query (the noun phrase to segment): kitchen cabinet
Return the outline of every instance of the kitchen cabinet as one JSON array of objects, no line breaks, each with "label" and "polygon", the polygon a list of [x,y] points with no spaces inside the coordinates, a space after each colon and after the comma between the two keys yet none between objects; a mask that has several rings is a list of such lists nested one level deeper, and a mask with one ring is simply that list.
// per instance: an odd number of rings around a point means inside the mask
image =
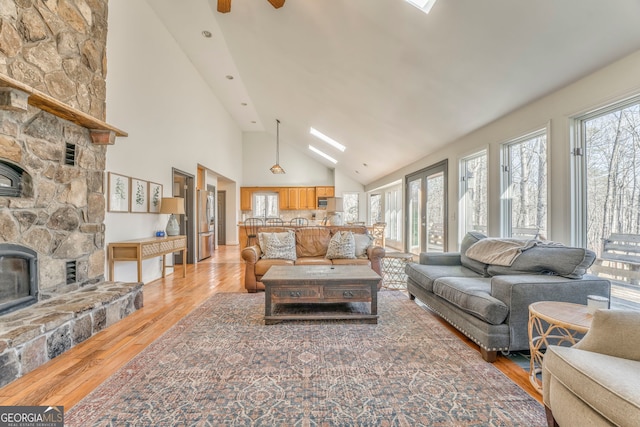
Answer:
[{"label": "kitchen cabinet", "polygon": [[252,203],[253,193],[256,189],[253,187],[241,187],[240,192],[240,199],[241,197],[240,206],[241,211],[248,211],[252,210]]},{"label": "kitchen cabinet", "polygon": [[296,187],[288,187],[287,190],[289,201],[288,199],[287,208],[289,210],[294,210],[299,209],[300,193],[298,188]]},{"label": "kitchen cabinet", "polygon": [[[308,209],[306,210],[316,209],[316,191],[315,187],[309,187],[307,188],[302,188],[300,192],[300,209]],[[304,192],[304,197],[302,196]]]},{"label": "kitchen cabinet", "polygon": [[242,211],[252,211],[252,206],[253,194],[256,192],[276,192],[279,196],[279,210],[313,210],[317,209],[317,198],[322,194],[326,194],[326,197],[332,197],[334,193],[334,187],[241,187],[240,192],[240,207]]},{"label": "kitchen cabinet", "polygon": [[289,210],[289,195],[288,188],[284,187],[280,188],[278,188],[279,198],[279,210]]},{"label": "kitchen cabinet", "polygon": [[318,186],[320,187],[315,187],[316,193],[316,197],[334,197],[335,193],[335,187],[331,186]]}]

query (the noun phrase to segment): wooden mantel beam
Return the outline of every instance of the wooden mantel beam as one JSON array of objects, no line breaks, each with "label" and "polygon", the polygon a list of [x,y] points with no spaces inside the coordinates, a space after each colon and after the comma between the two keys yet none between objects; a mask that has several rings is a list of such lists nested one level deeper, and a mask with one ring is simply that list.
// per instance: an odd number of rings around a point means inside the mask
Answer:
[{"label": "wooden mantel beam", "polygon": [[222,13],[226,13],[230,12],[231,8],[231,0],[218,0],[217,9],[218,12]]},{"label": "wooden mantel beam", "polygon": [[[26,102],[30,105],[40,109],[58,117],[69,121],[90,130],[95,143],[108,144],[112,144],[116,136],[119,137],[127,137],[127,133],[75,108],[65,104],[46,94],[21,82],[0,73],[0,87],[16,89],[26,94],[28,98]],[[97,139],[103,142],[96,142],[96,138],[93,137],[93,133],[102,135]],[[112,134],[112,136],[105,136]]]}]

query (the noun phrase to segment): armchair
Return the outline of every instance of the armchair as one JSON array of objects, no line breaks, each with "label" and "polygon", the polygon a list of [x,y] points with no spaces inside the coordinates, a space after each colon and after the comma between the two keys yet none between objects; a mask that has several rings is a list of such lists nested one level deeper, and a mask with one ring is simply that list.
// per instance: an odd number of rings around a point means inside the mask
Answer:
[{"label": "armchair", "polygon": [[549,346],[545,354],[542,367],[543,397],[549,427],[594,426],[640,426],[640,312],[621,310],[598,310],[594,316],[591,328],[582,340],[572,347]]}]

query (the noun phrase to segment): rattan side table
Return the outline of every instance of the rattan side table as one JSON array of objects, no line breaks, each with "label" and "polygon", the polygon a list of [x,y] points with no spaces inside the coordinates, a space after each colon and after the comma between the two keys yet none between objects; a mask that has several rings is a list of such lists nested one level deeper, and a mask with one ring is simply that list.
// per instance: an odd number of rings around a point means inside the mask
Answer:
[{"label": "rattan side table", "polygon": [[593,316],[588,310],[587,305],[552,301],[541,301],[529,305],[529,313],[528,330],[530,346],[530,370],[529,375],[531,383],[538,392],[542,393],[542,384],[537,375],[542,372],[543,350],[549,345],[575,345],[590,328]]},{"label": "rattan side table", "polygon": [[396,252],[388,252],[382,259],[382,274],[383,280],[382,287],[388,289],[402,290],[406,288],[407,277],[405,271],[405,265],[413,260],[413,255],[408,253]]}]

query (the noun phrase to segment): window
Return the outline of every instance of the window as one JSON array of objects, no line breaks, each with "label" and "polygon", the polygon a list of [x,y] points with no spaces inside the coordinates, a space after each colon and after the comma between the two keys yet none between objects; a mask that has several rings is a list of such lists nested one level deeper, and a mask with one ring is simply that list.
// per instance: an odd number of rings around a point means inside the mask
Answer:
[{"label": "window", "polygon": [[346,223],[359,221],[359,193],[343,193],[344,222]]},{"label": "window", "polygon": [[460,221],[461,231],[460,236],[464,236],[468,231],[475,231],[487,233],[487,156],[486,151],[484,151],[462,159],[460,163]]},{"label": "window", "polygon": [[502,221],[503,235],[508,237],[537,238],[545,238],[546,234],[547,208],[547,190],[546,129],[534,133],[504,144],[502,152]]},{"label": "window", "polygon": [[640,251],[640,96],[628,101],[589,113],[575,120],[574,133],[577,137],[574,143],[575,187],[574,195],[576,216],[576,244],[587,247],[595,252],[598,257],[590,271],[612,280],[612,304],[618,308],[640,309],[640,273],[632,261]]},{"label": "window", "polygon": [[268,218],[279,217],[279,195],[280,194],[276,193],[257,192],[253,194],[253,216],[256,217]]},{"label": "window", "polygon": [[378,222],[384,222],[382,207],[382,194],[372,194],[370,198],[370,219],[372,224]]},{"label": "window", "polygon": [[385,230],[387,242],[387,244],[392,243],[389,241],[395,241],[400,242],[402,234],[401,224],[403,216],[402,208],[401,187],[395,188],[385,192],[385,196],[386,200],[385,205],[385,215],[387,226]]}]

